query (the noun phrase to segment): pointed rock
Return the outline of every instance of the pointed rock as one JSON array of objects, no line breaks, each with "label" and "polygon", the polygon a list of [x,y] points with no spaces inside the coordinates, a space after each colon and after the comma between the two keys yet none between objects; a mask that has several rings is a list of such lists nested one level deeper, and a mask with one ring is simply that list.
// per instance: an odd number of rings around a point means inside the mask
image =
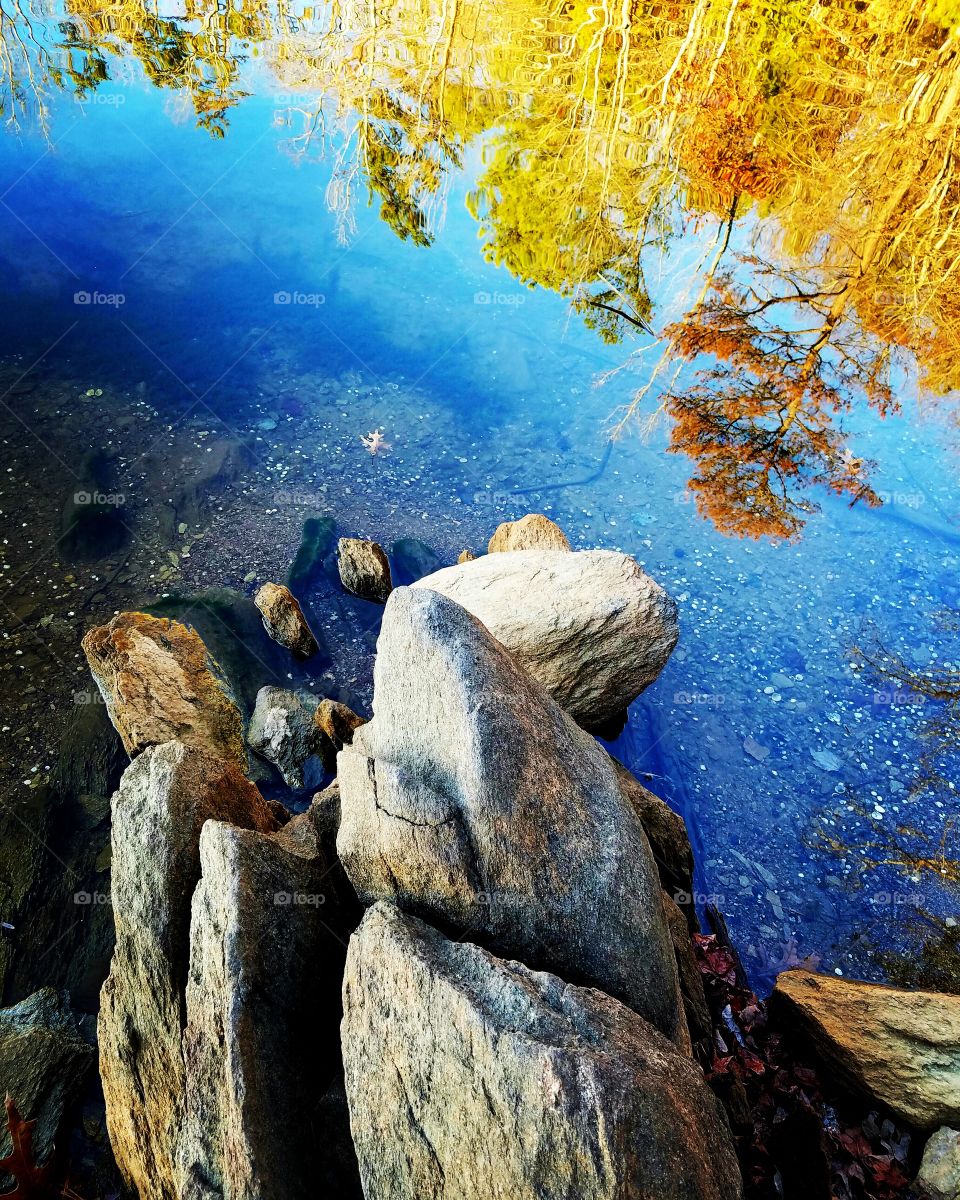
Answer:
[{"label": "pointed rock", "polygon": [[200,836],[201,879],[193,898],[189,979],[186,988],[186,1022],[183,1039],[186,1082],[184,1121],[179,1153],[185,1200],[312,1200],[316,1195],[317,1144],[327,1133],[313,1122],[312,1112],[341,1069],[337,1032],[341,1014],[341,982],[349,929],[343,924],[342,874],[322,842],[321,833],[310,812],[295,817],[279,834],[267,835],[208,820]]},{"label": "pointed rock", "polygon": [[698,1066],[635,1012],[598,991],[573,987],[555,976],[496,958],[475,945],[451,942],[430,927],[384,903],[370,909],[350,944],[344,983],[343,1057],[351,1121],[366,1200],[489,1200],[493,1197],[551,1200],[737,1200],[741,1194],[738,1165],[725,1119]]},{"label": "pointed rock", "polygon": [[121,1173],[143,1200],[182,1200],[176,1165],[176,1149],[184,1112],[185,1074],[181,1043],[185,986],[188,968],[191,895],[200,876],[199,839],[203,823],[211,818],[270,832],[275,826],[273,815],[255,787],[242,776],[237,767],[177,741],[146,749],[127,769],[112,802],[112,900],[116,929],[116,944],[109,977],[103,987],[98,1027],[101,1072],[111,1144]]},{"label": "pointed rock", "polygon": [[384,613],[375,668],[374,715],[337,757],[342,812],[337,847],[346,870],[364,903],[383,898],[483,943],[499,953],[601,988],[636,1009],[679,1044],[688,1045],[675,964],[655,863],[640,820],[621,795],[608,754],[567,716],[476,619],[454,602],[428,589],[401,588],[393,593]]},{"label": "pointed rock", "polygon": [[89,630],[81,641],[90,669],[105,701],[111,719],[131,759],[150,746],[165,744],[175,739],[207,751],[246,770],[247,763],[240,712],[219,667],[196,632],[179,622],[134,611],[116,615],[108,624]]},{"label": "pointed rock", "polygon": [[659,674],[679,638],[676,606],[668,594],[627,555],[601,550],[579,552],[533,549],[487,555],[474,561],[442,569],[412,585],[415,589],[430,589],[451,598],[478,618],[530,674],[540,681],[563,708],[588,729],[613,721]]},{"label": "pointed rock", "polygon": [[960,996],[892,988],[796,969],[779,974],[771,1003],[796,1020],[822,1057],[850,1084],[890,1108],[898,1117],[920,1128],[960,1124]]}]

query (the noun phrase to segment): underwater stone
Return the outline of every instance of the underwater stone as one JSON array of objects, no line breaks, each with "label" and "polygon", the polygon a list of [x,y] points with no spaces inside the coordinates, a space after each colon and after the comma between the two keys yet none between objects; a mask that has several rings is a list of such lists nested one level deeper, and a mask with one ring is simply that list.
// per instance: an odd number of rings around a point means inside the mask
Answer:
[{"label": "underwater stone", "polygon": [[393,587],[389,562],[383,549],[375,542],[361,539],[341,538],[338,543],[338,564],[341,581],[346,590],[366,600],[384,603],[390,594]]},{"label": "underwater stone", "polygon": [[286,586],[268,581],[260,587],[254,598],[254,602],[262,617],[264,628],[272,639],[303,659],[309,658],[319,650],[318,641],[311,630],[298,601]]}]

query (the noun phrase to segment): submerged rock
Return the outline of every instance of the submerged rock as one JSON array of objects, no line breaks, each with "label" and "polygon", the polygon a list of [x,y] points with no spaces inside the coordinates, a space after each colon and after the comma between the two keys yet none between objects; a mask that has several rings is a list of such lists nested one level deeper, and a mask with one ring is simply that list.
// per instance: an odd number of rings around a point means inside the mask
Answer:
[{"label": "submerged rock", "polygon": [[219,667],[196,632],[181,623],[136,612],[122,612],[107,624],[88,631],[81,643],[94,678],[105,701],[111,719],[131,758],[151,746],[177,739],[206,750],[245,769],[247,764],[240,712]]},{"label": "submerged rock", "polygon": [[363,902],[392,898],[405,908],[490,946],[493,951],[601,988],[633,1007],[680,1044],[688,1044],[674,958],[655,863],[640,820],[621,795],[608,754],[564,713],[479,622],[457,604],[431,590],[404,588],[393,593],[384,613],[374,675],[374,715],[337,757],[342,812],[337,846],[346,870]]},{"label": "submerged rock", "polygon": [[490,539],[488,546],[488,553],[493,553],[537,548],[567,551],[571,549],[568,539],[560,527],[543,514],[529,514],[520,519],[500,524]]},{"label": "submerged rock", "polygon": [[[13,1006],[0,1010],[0,1091],[12,1097],[21,1115],[37,1122],[33,1135],[33,1149],[36,1162],[43,1163],[51,1152],[64,1111],[78,1095],[85,1075],[95,1060],[95,1050],[79,1034],[77,1023],[64,997],[51,988],[44,988]],[[11,1139],[5,1127],[0,1135],[0,1150],[5,1157],[11,1150]]]},{"label": "submerged rock", "polygon": [[960,996],[922,991],[908,991],[796,969],[779,974],[771,1003],[780,1006],[788,1019],[793,1018],[828,1064],[851,1086],[865,1092],[913,1126],[927,1129],[960,1123]]},{"label": "submerged rock", "polygon": [[384,604],[393,588],[389,562],[384,551],[376,542],[352,538],[340,538],[338,544],[338,565],[341,581],[346,590],[364,599]]},{"label": "submerged rock", "polygon": [[294,818],[280,833],[268,835],[209,820],[203,828],[199,844],[202,877],[194,896],[183,1047],[186,1076],[184,1125],[178,1149],[184,1200],[312,1200],[317,1194],[317,1147],[328,1134],[313,1112],[340,1069],[338,1029],[341,1013],[340,989],[348,929],[343,926],[336,892],[335,861],[326,854],[310,812]]},{"label": "submerged rock", "polygon": [[262,616],[264,628],[272,639],[305,660],[318,651],[319,645],[307,621],[297,600],[288,588],[283,585],[267,582],[262,585],[254,597],[254,602]]},{"label": "submerged rock", "polygon": [[496,958],[475,945],[451,942],[435,930],[383,903],[370,910],[350,943],[344,985],[343,1057],[351,1120],[366,1200],[489,1200],[493,1197],[594,1200],[736,1200],[742,1194],[737,1160],[722,1111],[697,1066],[639,1015],[600,992],[571,986],[555,976]]},{"label": "submerged rock", "polygon": [[312,588],[324,571],[324,559],[332,549],[335,530],[335,521],[330,516],[316,516],[305,519],[302,530],[301,541],[288,574],[287,582],[290,588],[304,593]]},{"label": "submerged rock", "polygon": [[442,565],[442,560],[433,548],[417,538],[402,538],[394,542],[390,548],[390,559],[393,565],[392,576],[394,585],[399,586],[411,583],[439,569]]},{"label": "submerged rock", "polygon": [[184,1115],[185,1071],[181,1042],[183,992],[188,970],[191,895],[200,876],[199,835],[205,820],[222,820],[268,832],[275,827],[274,817],[255,787],[242,776],[235,764],[223,761],[195,747],[173,742],[148,748],[128,767],[113,798],[112,904],[116,926],[116,944],[109,977],[103,987],[98,1027],[101,1073],[110,1139],[117,1164],[128,1185],[137,1189],[141,1200],[182,1200],[176,1164],[177,1145]]},{"label": "submerged rock", "polygon": [[264,687],[259,692],[247,735],[248,744],[259,755],[276,766],[289,787],[299,790],[319,786],[325,770],[324,755],[332,767],[333,752],[315,721],[314,708],[316,701],[306,697],[306,703],[295,693],[276,687]]},{"label": "submerged rock", "polygon": [[365,723],[365,719],[359,716],[345,704],[329,699],[321,699],[314,715],[314,721],[336,752],[352,742],[355,730]]},{"label": "submerged rock", "polygon": [[615,718],[658,676],[679,637],[676,604],[630,557],[611,551],[562,552],[555,550],[524,550],[490,555],[439,571],[412,585],[446,595],[476,616],[487,628],[578,722],[591,729]]}]

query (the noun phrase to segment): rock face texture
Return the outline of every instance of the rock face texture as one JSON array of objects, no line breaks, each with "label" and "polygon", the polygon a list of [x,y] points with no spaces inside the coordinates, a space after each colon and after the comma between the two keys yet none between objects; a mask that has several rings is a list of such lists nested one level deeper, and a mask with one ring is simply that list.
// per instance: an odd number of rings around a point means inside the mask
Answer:
[{"label": "rock face texture", "polygon": [[623,799],[609,758],[590,735],[581,730],[476,619],[452,601],[429,589],[400,588],[391,596],[382,623],[374,676],[374,715],[337,758],[342,813],[336,847],[361,900],[393,899],[405,909],[524,962],[600,988],[632,1007],[680,1045],[689,1046],[679,993],[677,970],[654,859],[639,819]]},{"label": "rock face texture", "polygon": [[286,586],[267,581],[261,586],[254,597],[254,602],[261,614],[264,627],[271,638],[301,658],[307,659],[318,651],[319,645],[303,613],[298,601]]},{"label": "rock face texture", "polygon": [[738,1164],[721,1110],[697,1066],[638,1015],[607,996],[496,958],[474,945],[452,943],[427,925],[380,903],[368,912],[350,945],[344,984],[343,1051],[351,1123],[366,1200],[568,1200],[736,1200],[741,1194]]},{"label": "rock face texture", "polygon": [[182,1200],[174,1157],[184,1110],[185,1074],[181,1042],[183,992],[188,970],[191,895],[200,876],[199,831],[208,818],[270,832],[275,818],[255,787],[243,778],[236,766],[182,743],[172,742],[145,750],[128,768],[112,801],[112,896],[117,940],[109,976],[102,990],[99,1023],[100,1066],[110,1138],[118,1165],[127,1182],[138,1189],[141,1200]]},{"label": "rock face texture", "polygon": [[338,543],[337,554],[339,572],[342,584],[346,590],[364,599],[384,603],[393,589],[389,561],[383,549],[376,542],[359,539],[341,538]]},{"label": "rock face texture", "polygon": [[529,514],[518,520],[500,524],[490,539],[488,546],[488,553],[530,549],[534,548],[570,551],[569,541],[559,526],[542,514]]},{"label": "rock face texture", "polygon": [[[64,1110],[77,1096],[85,1074],[95,1060],[95,1050],[80,1037],[76,1021],[63,996],[51,988],[44,988],[13,1006],[0,1010],[0,1090],[11,1096],[23,1118],[37,1121],[33,1136],[33,1147],[36,1161],[43,1164],[51,1151]],[[5,1157],[11,1151],[11,1139],[5,1128],[0,1137],[0,1150]]]},{"label": "rock face texture", "polygon": [[931,1136],[925,1148],[919,1173],[915,1182],[915,1187],[920,1196],[933,1200],[960,1200],[960,1131],[943,1126]]},{"label": "rock face texture", "polygon": [[557,703],[586,728],[594,728],[614,719],[657,677],[679,638],[676,606],[668,594],[629,557],[610,551],[567,552],[536,549],[494,554],[435,572],[412,586],[441,593],[466,608],[512,653],[521,666],[545,686]]},{"label": "rock face texture", "polygon": [[332,764],[333,752],[315,721],[315,715],[310,699],[301,700],[299,696],[285,689],[265,686],[259,691],[248,729],[247,738],[249,746],[263,758],[276,765],[287,785],[294,789],[314,788],[321,782],[325,767],[324,757]]},{"label": "rock face texture", "polygon": [[340,987],[348,930],[339,927],[335,876],[310,813],[295,817],[280,833],[270,836],[212,821],[204,826],[199,843],[202,877],[194,896],[183,1043],[186,1080],[184,1123],[179,1152],[184,1200],[307,1200],[316,1196],[317,1146],[326,1132],[313,1121],[313,1110],[341,1067],[335,1033],[340,1017]]},{"label": "rock face texture", "polygon": [[247,764],[241,716],[217,663],[211,658],[197,633],[176,621],[134,612],[117,614],[108,624],[89,630],[81,642],[90,668],[127,753],[133,758],[148,747],[176,739],[208,751],[245,769]]},{"label": "rock face texture", "polygon": [[960,995],[907,991],[828,976],[798,969],[780,974],[771,1002],[786,1007],[811,1039],[819,1053],[852,1086],[867,1093],[912,1125],[929,1129],[943,1124],[960,1125]]}]

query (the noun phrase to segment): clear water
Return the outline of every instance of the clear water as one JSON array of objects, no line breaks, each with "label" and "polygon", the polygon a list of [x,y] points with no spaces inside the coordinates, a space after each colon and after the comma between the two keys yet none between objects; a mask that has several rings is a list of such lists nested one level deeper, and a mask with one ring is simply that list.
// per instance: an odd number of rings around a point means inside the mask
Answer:
[{"label": "clear water", "polygon": [[[356,230],[344,245],[326,199],[334,165],[320,156],[295,160],[268,76],[253,62],[243,82],[253,93],[231,111],[227,136],[219,140],[194,127],[174,93],[149,86],[136,65],[92,103],[55,90],[49,100],[47,139],[29,121],[0,140],[0,288],[3,298],[3,542],[8,587],[0,606],[6,644],[25,653],[38,702],[86,686],[75,638],[95,619],[160,593],[226,586],[251,591],[245,576],[281,577],[296,550],[304,516],[328,511],[344,534],[421,538],[449,562],[466,545],[480,550],[499,521],[542,510],[561,523],[575,547],[610,547],[633,554],[681,605],[682,642],[659,680],[636,702],[614,751],[686,817],[699,854],[699,888],[720,906],[760,986],[792,955],[818,954],[828,969],[877,977],[876,950],[909,942],[919,905],[949,917],[955,896],[930,876],[889,865],[861,871],[903,824],[919,826],[938,847],[947,809],[910,805],[924,711],[852,669],[849,650],[873,631],[921,666],[949,657],[951,637],[935,614],[960,607],[960,492],[949,431],[908,404],[899,418],[860,417],[854,446],[880,464],[875,485],[888,502],[875,510],[826,496],[799,543],[783,545],[726,538],[697,514],[686,489],[688,463],[664,452],[664,430],[607,444],[606,419],[641,383],[650,364],[599,340],[556,294],[530,290],[485,260],[465,199],[480,166],[474,150],[451,182],[435,244],[427,249],[397,238],[360,191],[353,209]],[[62,500],[81,477],[83,453],[100,444],[112,451],[133,557],[72,563],[60,544]],[[332,651],[329,669],[311,684],[367,700],[374,617],[357,622],[328,592],[309,598]],[[204,519],[184,536],[163,527],[162,512],[179,472],[195,472],[212,445],[238,436],[256,440],[244,471],[202,498]],[[44,773],[46,748],[23,745],[24,728],[36,718],[16,661],[7,703],[23,715],[3,732],[13,789]],[[373,459],[359,439],[379,427],[393,448]],[[38,37],[57,40],[57,18],[37,21]],[[654,298],[670,299],[672,272],[665,267]],[[824,833],[847,845],[827,848]]]}]

